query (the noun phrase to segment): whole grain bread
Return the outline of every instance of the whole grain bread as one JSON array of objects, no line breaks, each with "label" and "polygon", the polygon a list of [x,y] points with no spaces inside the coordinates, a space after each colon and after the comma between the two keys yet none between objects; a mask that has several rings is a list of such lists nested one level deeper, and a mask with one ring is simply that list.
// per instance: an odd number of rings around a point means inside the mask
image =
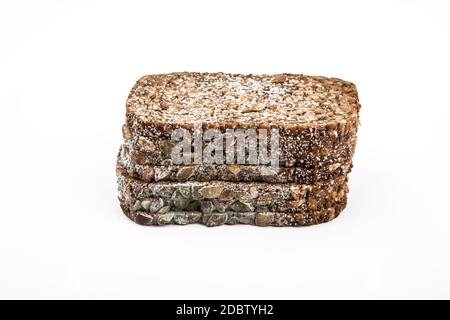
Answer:
[{"label": "whole grain bread", "polygon": [[[291,152],[286,152],[282,149],[279,155],[278,161],[280,166],[286,167],[315,168],[323,168],[337,163],[350,162],[354,154],[356,143],[356,139],[348,143],[332,149],[324,148],[315,152],[308,152],[298,149],[298,151],[290,150]],[[160,166],[173,165],[171,149],[174,144],[166,140],[162,142],[168,142],[166,146],[161,146],[150,152],[136,150],[130,141],[124,141],[124,144],[128,150],[131,158],[134,163],[144,165],[155,165]],[[192,152],[190,157],[191,161],[195,158]],[[226,153],[224,150],[223,158],[225,159]],[[245,157],[249,157],[247,153]]]},{"label": "whole grain bread", "polygon": [[334,78],[288,74],[274,75],[248,75],[217,73],[190,73],[187,72],[145,76],[139,79],[131,91],[127,101],[127,118],[131,128],[139,133],[139,127],[146,126],[150,129],[147,132],[157,136],[166,134],[167,128],[176,127],[192,128],[200,122],[207,128],[275,128],[284,129],[289,132],[309,131],[310,127],[331,129],[327,125],[335,126],[344,125],[350,120],[358,118],[359,104],[355,85],[349,82]]},{"label": "whole grain bread", "polygon": [[282,212],[233,212],[229,211],[225,212],[204,213],[200,211],[170,211],[163,213],[152,214],[145,211],[135,211],[122,201],[120,203],[122,210],[127,217],[138,224],[147,226],[152,225],[162,226],[172,224],[183,225],[195,223],[200,223],[210,227],[218,226],[225,224],[229,225],[242,224],[254,225],[262,227],[273,226],[281,227],[286,226],[308,226],[327,222],[336,218],[343,210],[346,206],[347,200],[345,196],[341,201],[337,203],[332,207],[309,212],[288,213]]},{"label": "whole grain bread", "polygon": [[[357,139],[360,106],[355,85],[341,79],[291,74],[265,75],[248,75],[217,73],[191,73],[185,72],[143,76],[132,88],[126,103],[126,122],[122,129],[124,140],[117,161],[117,172],[120,205],[125,214],[136,223],[146,225],[184,224],[199,222],[208,226],[243,223],[264,226],[280,226],[311,225],[332,220],[346,207],[348,188],[347,183]],[[277,172],[268,172],[275,167],[255,164],[173,165],[171,155],[173,146],[172,133],[179,128],[187,129],[193,137],[198,130],[216,129],[223,134],[232,129],[276,129],[279,134],[279,167]]]},{"label": "whole grain bread", "polygon": [[345,198],[348,191],[347,176],[343,175],[323,183],[317,183],[313,185],[289,183],[274,184],[253,182],[231,182],[217,181],[203,182],[191,181],[179,183],[175,182],[163,182],[149,183],[129,177],[123,167],[117,166],[117,172],[119,191],[119,199],[135,211],[146,210],[152,213],[159,213],[171,211],[200,211],[207,213],[232,211],[239,212],[293,212],[298,213],[315,211],[332,207]]},{"label": "whole grain bread", "polygon": [[336,163],[320,168],[282,167],[276,168],[268,166],[256,165],[240,165],[236,164],[228,165],[210,165],[206,164],[196,165],[169,165],[165,166],[145,165],[138,164],[132,160],[128,147],[124,144],[120,149],[118,156],[117,162],[126,172],[130,177],[147,182],[167,181],[178,182],[193,181],[206,182],[215,180],[241,182],[293,183],[308,184],[313,184],[317,182],[325,182],[342,175],[346,175],[351,171],[352,165],[351,161],[340,163]]},{"label": "whole grain bread", "polygon": [[278,129],[280,137],[280,165],[314,168],[351,160],[355,148],[360,108],[356,88],[352,83],[333,78],[289,74],[273,75],[248,75],[217,73],[190,73],[189,72],[144,76],[135,84],[127,100],[126,123],[123,129],[124,138],[128,140],[135,162],[142,164],[163,165],[170,165],[171,137],[173,130],[180,128],[188,129],[194,136],[194,128],[200,126],[204,130],[215,128],[225,133],[226,129],[244,128],[261,129]]}]

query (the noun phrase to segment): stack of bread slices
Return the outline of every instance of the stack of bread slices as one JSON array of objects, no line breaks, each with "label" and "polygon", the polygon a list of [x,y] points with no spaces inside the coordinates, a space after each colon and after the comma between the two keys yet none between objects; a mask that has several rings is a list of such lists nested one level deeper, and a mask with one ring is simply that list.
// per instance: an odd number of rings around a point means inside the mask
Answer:
[{"label": "stack of bread slices", "polygon": [[266,75],[248,75],[217,73],[190,73],[186,72],[143,76],[132,89],[126,104],[126,122],[122,128],[124,140],[117,159],[117,173],[120,205],[123,211],[131,220],[143,225],[156,225],[201,223],[207,226],[246,224],[261,226],[300,226],[317,224],[329,221],[337,217],[347,204],[348,180],[355,148],[360,106],[356,89],[352,83],[334,78],[288,74]]}]

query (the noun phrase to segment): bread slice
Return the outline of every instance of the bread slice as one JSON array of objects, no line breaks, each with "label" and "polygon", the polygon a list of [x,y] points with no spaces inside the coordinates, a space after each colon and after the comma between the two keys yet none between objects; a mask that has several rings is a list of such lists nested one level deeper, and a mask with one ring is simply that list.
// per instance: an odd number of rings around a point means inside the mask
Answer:
[{"label": "bread slice", "polygon": [[284,167],[274,168],[269,166],[253,165],[206,165],[208,164],[186,166],[180,165],[157,166],[153,165],[141,165],[134,162],[131,157],[129,149],[126,145],[122,145],[119,152],[117,162],[126,172],[130,177],[147,182],[169,181],[174,182],[196,181],[205,182],[216,180],[239,182],[289,183],[312,184],[319,182],[325,182],[342,175],[346,175],[351,171],[352,165],[351,161],[340,163],[336,163],[316,169],[311,169],[296,167]]},{"label": "bread slice", "polygon": [[254,225],[263,227],[272,226],[276,226],[280,227],[287,226],[308,226],[327,222],[333,220],[343,211],[346,206],[347,200],[345,196],[342,200],[331,207],[309,212],[288,213],[280,212],[233,212],[229,211],[225,212],[204,213],[200,211],[171,211],[163,213],[152,214],[142,210],[134,211],[122,201],[120,201],[122,210],[127,217],[138,224],[145,225],[157,225],[161,226],[171,224],[183,225],[195,223],[200,223],[210,227],[218,226],[225,224],[230,225],[243,224]]},{"label": "bread slice", "polygon": [[165,213],[169,211],[200,211],[207,213],[232,211],[239,212],[290,212],[297,213],[310,212],[333,207],[344,199],[348,191],[347,176],[343,175],[323,183],[318,183],[310,185],[305,184],[285,183],[275,184],[251,182],[228,182],[220,181],[200,182],[192,181],[179,183],[171,182],[164,182],[148,183],[129,177],[121,166],[117,166],[117,171],[119,195],[119,199],[134,211],[146,210],[151,213]]},{"label": "bread slice", "polygon": [[153,135],[165,135],[169,127],[178,127],[191,128],[199,122],[205,124],[205,128],[236,128],[237,126],[245,128],[280,128],[290,132],[309,131],[310,127],[331,129],[327,125],[335,126],[344,125],[356,117],[360,108],[356,88],[352,83],[334,78],[290,74],[270,75],[248,75],[217,73],[193,73],[186,72],[144,76],[137,82],[131,91],[127,101],[127,116],[131,128],[137,131],[140,127]]},{"label": "bread slice", "polygon": [[[154,150],[149,150],[148,158],[137,152],[135,157],[152,165],[165,165],[170,163],[162,161],[169,158],[170,152],[164,154],[165,146],[170,141],[172,132],[178,128],[188,129],[194,136],[194,129],[200,127],[204,130],[214,128],[225,134],[227,129],[278,129],[280,137],[280,165],[285,166],[297,166],[313,168],[350,160],[353,154],[359,120],[359,105],[356,87],[351,83],[334,78],[287,74],[275,75],[247,75],[216,73],[190,73],[189,72],[144,76],[135,84],[127,100],[126,123],[124,130],[125,139],[134,141],[132,148],[138,151],[139,140],[143,141],[145,146],[155,146]],[[146,137],[151,142],[146,143]]]},{"label": "bread slice", "polygon": [[[286,136],[280,139],[279,146],[279,156],[278,161],[280,166],[289,167],[294,166],[304,168],[320,168],[341,162],[350,162],[353,156],[356,144],[356,132],[344,139],[331,138],[322,143],[306,140],[300,136]],[[139,136],[133,136],[123,142],[129,149],[134,162],[139,164],[160,165],[172,165],[171,153],[175,143],[169,138],[151,138]],[[223,159],[227,158],[225,148],[223,154]],[[191,158],[193,164],[194,157],[192,153]],[[327,142],[330,146],[325,146]],[[248,157],[248,151],[245,156]],[[205,145],[202,146],[204,151]],[[334,136],[338,134],[330,134]]]}]

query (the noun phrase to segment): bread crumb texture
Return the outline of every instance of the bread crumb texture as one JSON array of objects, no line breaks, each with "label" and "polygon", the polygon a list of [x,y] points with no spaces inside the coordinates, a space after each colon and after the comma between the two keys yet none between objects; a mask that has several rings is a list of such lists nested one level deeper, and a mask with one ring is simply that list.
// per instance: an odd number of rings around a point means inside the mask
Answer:
[{"label": "bread crumb texture", "polygon": [[198,123],[222,124],[239,125],[243,127],[255,127],[266,126],[269,122],[272,126],[281,127],[292,125],[317,123],[318,124],[333,123],[348,119],[357,114],[360,108],[355,84],[335,78],[289,74],[273,75],[249,75],[218,73],[190,73],[186,72],[145,76],[139,79],[131,91],[127,100],[127,115],[131,115],[143,123],[160,123],[178,125],[190,125]]}]

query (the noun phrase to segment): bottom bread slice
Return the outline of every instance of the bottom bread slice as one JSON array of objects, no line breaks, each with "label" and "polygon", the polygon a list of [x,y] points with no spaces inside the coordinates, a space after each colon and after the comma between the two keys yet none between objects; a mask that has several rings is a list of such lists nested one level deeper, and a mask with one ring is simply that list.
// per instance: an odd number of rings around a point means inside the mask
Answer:
[{"label": "bottom bread slice", "polygon": [[318,211],[333,207],[344,199],[348,191],[347,176],[343,175],[329,181],[310,185],[291,183],[274,184],[257,182],[225,182],[221,181],[199,182],[190,181],[181,183],[167,182],[146,182],[129,177],[119,165],[117,171],[119,198],[131,211],[144,211],[150,213],[161,213],[184,211],[189,211],[193,212],[200,211],[204,214],[232,212],[279,212],[302,213]]},{"label": "bottom bread slice", "polygon": [[262,227],[271,226],[281,227],[288,226],[309,226],[324,223],[333,220],[346,208],[347,198],[346,196],[332,207],[310,212],[296,213],[270,212],[243,212],[203,213],[199,211],[171,211],[163,213],[152,214],[145,211],[134,211],[122,201],[120,201],[121,207],[126,216],[137,224],[149,226],[151,225],[162,226],[172,224],[179,225],[183,225],[196,223],[203,224],[209,227],[219,226],[224,224],[231,225],[241,224],[254,225]]}]

